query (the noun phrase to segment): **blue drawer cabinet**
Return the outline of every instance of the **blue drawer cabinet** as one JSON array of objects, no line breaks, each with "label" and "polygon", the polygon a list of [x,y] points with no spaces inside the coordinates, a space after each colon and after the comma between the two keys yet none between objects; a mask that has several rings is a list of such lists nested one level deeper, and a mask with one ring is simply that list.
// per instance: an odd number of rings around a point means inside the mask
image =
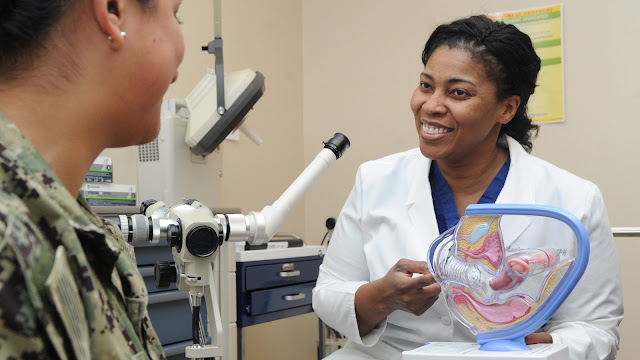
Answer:
[{"label": "blue drawer cabinet", "polygon": [[[139,268],[145,266],[149,266],[153,267],[156,261],[165,260],[173,263],[173,258],[172,254],[171,249],[167,244],[166,240],[162,240],[155,244],[150,243],[140,244],[135,244],[134,249],[136,256],[136,261]],[[153,272],[151,276],[153,277]],[[154,287],[155,290],[155,284]]]},{"label": "blue drawer cabinet", "polygon": [[251,293],[249,305],[247,309],[247,315],[254,316],[287,309],[311,305],[311,301],[312,291],[315,285],[315,280],[314,282],[296,285],[286,286],[273,289],[259,290]]},{"label": "blue drawer cabinet", "polygon": [[[191,331],[191,311],[187,293],[176,289],[176,285],[172,284],[168,289],[157,289],[155,285],[154,270],[154,264],[156,260],[165,260],[173,262],[171,251],[165,241],[156,244],[143,244],[134,246],[138,268],[142,276],[149,294],[148,312],[149,316],[167,357],[170,360],[185,360],[184,351],[185,347],[192,344]],[[207,309],[202,309],[205,314]]]},{"label": "blue drawer cabinet", "polygon": [[187,341],[191,341],[191,311],[188,299],[188,293],[181,291],[167,291],[150,294],[149,299],[148,311],[149,315],[160,341],[164,345],[177,343]]},{"label": "blue drawer cabinet", "polygon": [[312,312],[311,299],[311,292],[314,287],[318,275],[319,267],[322,262],[322,256],[306,256],[301,257],[241,262],[236,262],[237,296],[237,326],[240,328],[288,317]]},{"label": "blue drawer cabinet", "polygon": [[279,259],[262,264],[253,264],[254,262],[247,263],[245,270],[246,290],[252,290],[270,288],[304,283],[315,282],[318,276],[319,258],[315,258],[308,260]]}]

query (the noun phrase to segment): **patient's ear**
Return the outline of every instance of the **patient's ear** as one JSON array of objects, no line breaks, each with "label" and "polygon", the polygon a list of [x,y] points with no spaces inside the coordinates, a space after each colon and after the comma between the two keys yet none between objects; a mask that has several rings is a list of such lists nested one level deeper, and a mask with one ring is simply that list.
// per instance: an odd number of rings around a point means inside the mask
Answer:
[{"label": "patient's ear", "polygon": [[118,49],[122,46],[123,38],[123,33],[121,28],[123,9],[125,5],[125,0],[92,0],[93,4],[93,10],[94,16],[99,26],[103,31],[106,37],[110,42],[113,49]]}]

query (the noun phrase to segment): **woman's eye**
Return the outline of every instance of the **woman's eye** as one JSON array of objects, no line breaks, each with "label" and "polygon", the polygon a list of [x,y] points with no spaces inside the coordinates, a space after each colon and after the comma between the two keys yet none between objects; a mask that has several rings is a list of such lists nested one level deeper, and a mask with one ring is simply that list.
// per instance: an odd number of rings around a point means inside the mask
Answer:
[{"label": "woman's eye", "polygon": [[424,89],[429,89],[431,88],[430,84],[429,84],[425,82],[420,82],[420,87]]},{"label": "woman's eye", "polygon": [[452,91],[452,94],[459,97],[467,96],[469,94],[465,91],[460,89],[456,89]]},{"label": "woman's eye", "polygon": [[177,15],[176,13],[175,17],[178,23],[178,24],[182,25],[183,23]]}]

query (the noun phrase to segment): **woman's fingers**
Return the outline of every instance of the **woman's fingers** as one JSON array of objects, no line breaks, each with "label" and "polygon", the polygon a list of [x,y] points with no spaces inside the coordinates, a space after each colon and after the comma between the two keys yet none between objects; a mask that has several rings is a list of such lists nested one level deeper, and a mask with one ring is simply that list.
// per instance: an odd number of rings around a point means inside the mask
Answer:
[{"label": "woman's fingers", "polygon": [[401,259],[395,264],[394,268],[396,272],[402,272],[406,274],[428,274],[429,272],[428,267],[426,262],[422,261],[416,261],[405,259]]},{"label": "woman's fingers", "polygon": [[553,343],[553,340],[550,334],[545,332],[542,332],[538,333],[533,333],[525,337],[525,342],[527,345],[545,343]]}]

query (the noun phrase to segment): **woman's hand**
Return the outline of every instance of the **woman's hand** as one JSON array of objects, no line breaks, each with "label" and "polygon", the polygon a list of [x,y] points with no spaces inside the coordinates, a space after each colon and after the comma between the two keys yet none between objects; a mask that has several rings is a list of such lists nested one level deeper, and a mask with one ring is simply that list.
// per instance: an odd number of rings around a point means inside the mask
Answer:
[{"label": "woman's hand", "polygon": [[538,333],[533,333],[525,337],[525,342],[527,345],[543,343],[553,343],[553,340],[550,334],[545,332],[542,332]]},{"label": "woman's hand", "polygon": [[372,330],[392,312],[396,310],[401,310],[409,312],[415,315],[421,315],[435,303],[441,290],[440,286],[429,272],[426,262],[401,259],[392,267],[384,277],[360,287],[355,294],[355,309],[360,333],[362,337]]}]

